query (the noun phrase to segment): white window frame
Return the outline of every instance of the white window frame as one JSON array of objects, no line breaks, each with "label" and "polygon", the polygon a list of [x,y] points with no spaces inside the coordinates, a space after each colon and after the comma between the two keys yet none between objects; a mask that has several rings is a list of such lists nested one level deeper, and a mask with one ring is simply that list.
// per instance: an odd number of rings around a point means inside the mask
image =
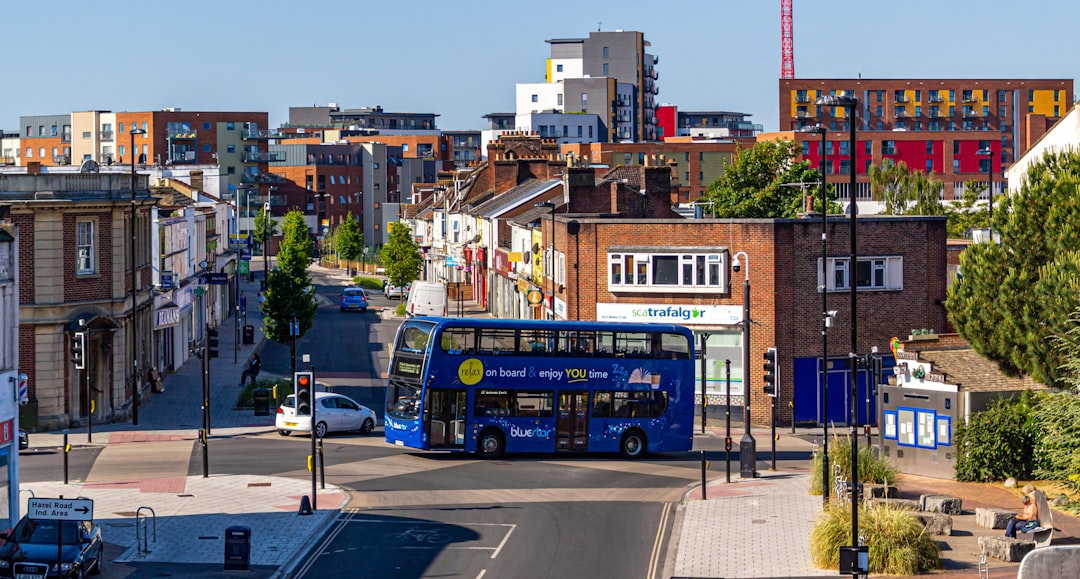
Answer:
[{"label": "white window frame", "polygon": [[[669,248],[657,248],[649,251],[612,251],[608,253],[607,266],[608,291],[614,293],[689,293],[724,294],[730,292],[728,252],[721,250],[696,252]],[[675,259],[675,283],[656,283],[656,258]],[[614,270],[618,265],[620,272],[617,278]],[[690,267],[689,272],[683,270]]]},{"label": "white window frame", "polygon": [[[903,291],[903,256],[859,256],[857,261],[861,264],[868,264],[871,269],[871,283],[857,286],[857,291]],[[850,291],[849,280],[849,266],[850,258],[846,257],[827,258],[826,263],[827,275],[823,275],[821,258],[817,258],[818,282],[818,292],[824,286],[828,292]]]},{"label": "white window frame", "polygon": [[76,239],[76,266],[78,275],[91,275],[97,273],[96,267],[97,263],[96,256],[96,221],[89,219],[81,219],[77,221],[76,228],[77,232]]}]

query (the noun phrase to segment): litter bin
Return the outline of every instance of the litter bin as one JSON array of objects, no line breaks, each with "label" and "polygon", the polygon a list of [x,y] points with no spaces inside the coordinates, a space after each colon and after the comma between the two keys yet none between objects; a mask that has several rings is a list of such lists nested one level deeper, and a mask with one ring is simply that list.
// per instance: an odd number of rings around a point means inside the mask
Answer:
[{"label": "litter bin", "polygon": [[270,401],[271,393],[270,389],[265,388],[255,389],[253,393],[254,415],[257,416],[270,416]]},{"label": "litter bin", "polygon": [[245,325],[243,335],[243,344],[247,345],[254,344],[254,325]]},{"label": "litter bin", "polygon": [[249,527],[239,526],[232,526],[225,529],[225,539],[224,570],[248,570],[250,561],[250,541],[251,531]]}]

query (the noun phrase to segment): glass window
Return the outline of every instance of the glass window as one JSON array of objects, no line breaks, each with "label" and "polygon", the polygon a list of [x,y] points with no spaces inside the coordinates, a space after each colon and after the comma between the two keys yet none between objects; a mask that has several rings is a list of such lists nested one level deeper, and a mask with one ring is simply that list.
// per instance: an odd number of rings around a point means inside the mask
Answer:
[{"label": "glass window", "polygon": [[663,391],[598,391],[594,393],[593,416],[599,418],[654,418],[662,416],[666,412],[667,404],[667,393]]},{"label": "glass window", "polygon": [[655,285],[679,285],[678,256],[674,255],[664,255],[662,256],[653,256],[653,276],[652,283]]},{"label": "glass window", "polygon": [[209,122],[203,122],[202,127],[203,130],[210,130],[211,128],[211,123]]},{"label": "glass window", "polygon": [[583,106],[588,104],[588,93],[582,92],[580,95],[580,101]]},{"label": "glass window", "polygon": [[549,391],[518,391],[513,393],[514,404],[513,405],[513,415],[523,417],[549,417],[553,416],[553,392]]},{"label": "glass window", "polygon": [[475,397],[474,412],[474,416],[510,416],[511,400],[509,391],[505,390],[478,390]]},{"label": "glass window", "polygon": [[77,224],[77,270],[79,274],[91,274],[95,272],[94,225],[94,221],[79,221]]}]

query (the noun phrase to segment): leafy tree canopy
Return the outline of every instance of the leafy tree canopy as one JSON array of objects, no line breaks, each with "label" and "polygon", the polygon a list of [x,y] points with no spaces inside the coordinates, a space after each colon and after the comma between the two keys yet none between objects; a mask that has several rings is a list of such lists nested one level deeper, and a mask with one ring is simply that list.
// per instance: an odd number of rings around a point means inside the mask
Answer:
[{"label": "leafy tree canopy", "polygon": [[269,274],[266,299],[261,308],[264,315],[264,332],[269,339],[283,344],[290,339],[289,330],[290,321],[295,317],[299,323],[299,337],[303,336],[313,325],[317,309],[317,302],[313,286],[307,272],[308,259],[312,245],[310,234],[302,213],[298,211],[291,211],[284,217],[283,236],[277,259],[279,264]]},{"label": "leafy tree canopy", "polygon": [[254,241],[260,244],[265,240],[277,234],[278,230],[279,222],[271,217],[266,211],[261,211],[256,214],[255,220]]},{"label": "leafy tree canopy", "polygon": [[945,215],[946,211],[940,199],[944,183],[935,179],[932,173],[928,175],[921,171],[913,171],[902,161],[885,167],[870,166],[869,173],[873,197],[883,203],[883,214],[894,215],[912,214],[917,215]]},{"label": "leafy tree canopy", "polygon": [[[738,150],[723,174],[710,184],[703,196],[704,200],[713,202],[716,217],[733,218],[796,218],[804,209],[804,192],[802,187],[792,184],[807,183],[820,183],[821,175],[811,168],[808,161],[798,161],[799,151],[793,141],[759,141],[749,148]],[[816,187],[809,190],[816,192]]]},{"label": "leafy tree canopy", "polygon": [[403,286],[417,279],[422,265],[422,255],[418,246],[412,236],[411,230],[406,224],[393,221],[390,225],[390,233],[388,241],[383,247],[379,254],[381,263],[386,270],[387,277],[390,283],[397,286]]},{"label": "leafy tree canopy", "polygon": [[336,230],[336,242],[337,250],[343,258],[349,261],[356,261],[362,256],[364,239],[363,234],[356,220],[350,211],[343,222]]},{"label": "leafy tree canopy", "polygon": [[998,242],[972,245],[961,255],[959,276],[948,292],[946,307],[954,327],[983,356],[996,362],[1009,375],[1028,375],[1045,385],[1060,386],[1068,372],[1062,368],[1065,359],[1052,338],[1066,334],[1076,324],[1068,317],[1077,307],[1080,294],[1080,251],[1076,241],[1080,236],[1080,152],[1069,151],[1048,154],[1031,166],[1022,187],[994,200],[996,209],[991,227]]}]

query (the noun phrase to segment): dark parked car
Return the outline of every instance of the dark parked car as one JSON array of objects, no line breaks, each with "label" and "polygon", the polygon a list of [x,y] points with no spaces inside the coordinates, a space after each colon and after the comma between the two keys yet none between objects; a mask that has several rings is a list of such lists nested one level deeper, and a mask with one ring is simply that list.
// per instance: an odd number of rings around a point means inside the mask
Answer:
[{"label": "dark parked car", "polygon": [[[87,574],[100,574],[103,562],[103,542],[100,529],[93,521],[79,521],[44,519],[30,519],[24,516],[11,532],[0,537],[6,541],[0,548],[0,577],[13,577],[31,579],[44,579],[48,577],[73,578],[82,577]],[[62,545],[58,546],[58,533],[61,529]],[[57,575],[58,550],[61,558]]]},{"label": "dark parked car", "polygon": [[19,429],[18,433],[19,441],[19,450],[28,449],[29,445],[28,437],[28,433],[23,429]]}]

